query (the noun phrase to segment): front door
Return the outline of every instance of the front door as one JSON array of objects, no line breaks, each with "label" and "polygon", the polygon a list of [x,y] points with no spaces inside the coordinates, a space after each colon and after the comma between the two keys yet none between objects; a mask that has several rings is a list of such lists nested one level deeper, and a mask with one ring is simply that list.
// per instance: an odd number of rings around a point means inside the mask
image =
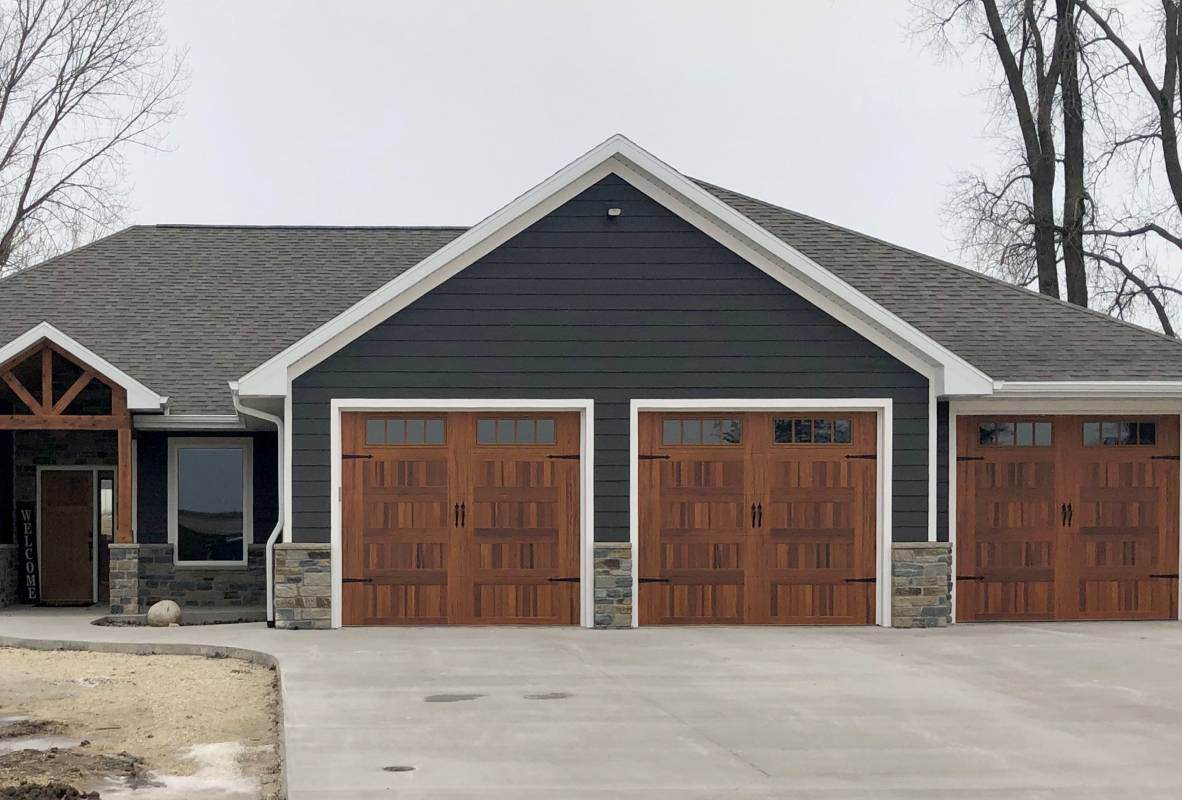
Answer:
[{"label": "front door", "polygon": [[94,472],[87,470],[46,470],[41,473],[40,490],[40,553],[42,602],[53,604],[94,603],[94,585],[95,499]]}]

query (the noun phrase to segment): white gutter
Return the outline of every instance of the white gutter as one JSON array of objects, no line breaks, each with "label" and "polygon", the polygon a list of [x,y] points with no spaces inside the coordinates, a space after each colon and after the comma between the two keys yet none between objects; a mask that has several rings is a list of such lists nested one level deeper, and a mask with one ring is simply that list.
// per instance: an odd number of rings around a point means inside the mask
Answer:
[{"label": "white gutter", "polygon": [[267,615],[268,625],[274,625],[273,566],[273,553],[274,545],[283,530],[284,512],[283,503],[284,465],[283,457],[284,451],[284,424],[282,419],[275,415],[242,405],[239,396],[236,383],[231,382],[230,386],[234,406],[239,413],[272,423],[276,427],[277,435],[278,508],[276,525],[268,537],[265,547],[265,560]]},{"label": "white gutter", "polygon": [[1182,381],[1162,381],[1146,380],[1144,381],[997,381],[994,385],[994,396],[1059,397],[1070,398],[1093,397],[1177,397],[1182,394]]}]

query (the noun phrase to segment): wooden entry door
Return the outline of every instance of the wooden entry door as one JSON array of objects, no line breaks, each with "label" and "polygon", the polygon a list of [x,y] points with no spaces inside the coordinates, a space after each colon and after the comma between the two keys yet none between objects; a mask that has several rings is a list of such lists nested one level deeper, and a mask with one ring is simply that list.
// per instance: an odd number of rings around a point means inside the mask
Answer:
[{"label": "wooden entry door", "polygon": [[957,431],[957,616],[960,621],[1009,620],[1164,619],[1177,617],[1178,529],[1178,418],[1174,417],[1045,416],[959,417]]},{"label": "wooden entry door", "polygon": [[418,624],[577,624],[579,617],[579,438],[580,423],[578,414],[386,413],[347,413],[342,424],[343,623],[347,625]]},{"label": "wooden entry door", "polygon": [[88,470],[43,470],[40,477],[40,569],[42,602],[53,604],[94,603],[95,488],[93,471]]},{"label": "wooden entry door", "polygon": [[876,454],[876,417],[873,413],[789,414],[715,412],[688,414],[644,413],[639,422],[639,617],[642,624],[871,624],[875,618]]}]

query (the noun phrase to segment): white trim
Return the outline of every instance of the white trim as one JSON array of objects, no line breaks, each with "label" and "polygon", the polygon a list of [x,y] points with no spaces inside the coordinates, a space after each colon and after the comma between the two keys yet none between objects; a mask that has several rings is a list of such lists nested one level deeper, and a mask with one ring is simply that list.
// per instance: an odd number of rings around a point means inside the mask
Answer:
[{"label": "white trim", "polygon": [[202,431],[206,430],[223,431],[241,431],[246,429],[242,420],[237,414],[225,415],[180,415],[162,414],[164,415],[134,416],[133,427],[138,430],[155,431]]},{"label": "white trim", "polygon": [[[956,462],[957,448],[957,417],[990,414],[1012,415],[1017,414],[1069,415],[1112,414],[1179,415],[1179,447],[1182,452],[1182,404],[1178,401],[1153,403],[1142,400],[1113,400],[1048,398],[1040,400],[1023,399],[1018,401],[1000,402],[993,400],[965,400],[949,402],[948,471],[949,540],[951,552],[951,619],[954,624],[957,620],[957,528],[956,524],[958,491]],[[1182,476],[1180,474],[1179,519],[1182,525]],[[1182,581],[1180,581],[1179,592],[1179,620],[1182,620]],[[1179,539],[1179,564],[1182,564],[1182,537]]]},{"label": "white trim", "polygon": [[293,542],[293,484],[292,471],[294,445],[293,418],[293,402],[292,383],[289,379],[287,383],[288,390],[284,398],[283,427],[283,462],[287,467],[284,474],[283,483],[279,490],[283,493],[283,541],[287,543]]},{"label": "white trim", "polygon": [[43,601],[43,592],[44,572],[42,560],[42,544],[41,540],[43,511],[42,504],[42,474],[46,471],[91,472],[91,490],[93,510],[91,551],[92,567],[92,582],[91,603],[99,602],[98,592],[99,578],[98,574],[99,560],[100,518],[101,515],[98,472],[110,472],[115,476],[118,468],[110,466],[36,465],[36,529],[35,533],[38,565],[38,597]]},{"label": "white trim", "polygon": [[341,428],[342,414],[346,412],[385,411],[524,411],[579,412],[581,420],[580,453],[580,622],[583,627],[594,627],[594,402],[589,399],[483,399],[461,398],[423,399],[350,399],[334,398],[330,404],[330,437],[331,509],[330,522],[331,622],[334,629],[342,626],[342,521],[341,506],[342,484],[341,465],[342,461]]},{"label": "white trim", "polygon": [[995,382],[993,394],[1003,397],[1026,396],[1038,398],[1043,397],[1062,399],[1084,397],[1120,399],[1135,396],[1152,396],[1182,399],[1182,381],[999,381]]},{"label": "white trim", "polygon": [[[167,509],[168,541],[173,547],[174,564],[179,568],[241,568],[247,565],[249,548],[253,541],[253,483],[253,439],[249,437],[168,437],[168,488]],[[183,561],[179,558],[178,535],[178,452],[188,448],[215,449],[241,449],[243,454],[243,518],[242,559],[235,561]]]},{"label": "white trim", "polygon": [[795,410],[820,412],[838,410],[876,412],[877,418],[876,501],[876,625],[891,627],[891,608],[893,476],[893,400],[889,398],[788,398],[766,399],[631,399],[629,425],[629,521],[633,571],[632,582],[633,611],[632,626],[638,627],[639,601],[639,487],[639,416],[641,412],[680,411],[766,411]]},{"label": "white trim", "polygon": [[277,397],[290,392],[290,380],[369,330],[607,174],[615,172],[664,205],[678,204],[695,219],[688,220],[716,238],[723,235],[747,254],[759,254],[752,263],[889,351],[912,350],[911,362],[918,359],[935,368],[941,394],[989,394],[993,389],[993,379],[758,225],[623,136],[616,134],[411,268],[239,379],[242,395]]},{"label": "white trim", "polygon": [[52,342],[80,362],[126,390],[129,411],[146,411],[159,412],[166,407],[169,399],[156,393],[49,323],[41,322],[0,348],[0,363],[6,362],[43,340]]}]

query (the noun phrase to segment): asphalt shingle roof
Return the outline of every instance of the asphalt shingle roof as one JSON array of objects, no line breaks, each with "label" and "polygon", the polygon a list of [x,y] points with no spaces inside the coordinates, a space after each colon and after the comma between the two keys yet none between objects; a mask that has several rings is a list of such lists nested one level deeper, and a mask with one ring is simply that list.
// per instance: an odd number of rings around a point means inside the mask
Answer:
[{"label": "asphalt shingle roof", "polygon": [[996,380],[1023,381],[1182,380],[1182,342],[1095,311],[1084,309],[931,257],[698,180],[700,186]]},{"label": "asphalt shingle roof", "polygon": [[[463,233],[462,227],[420,228],[247,227],[163,225],[133,227],[0,281],[0,342],[6,342],[46,320],[163,395],[169,395],[176,414],[232,414],[227,382],[241,376]],[[1182,380],[1182,342],[1054,300],[906,249],[700,181],[699,185],[994,378],[1008,380]]]}]

